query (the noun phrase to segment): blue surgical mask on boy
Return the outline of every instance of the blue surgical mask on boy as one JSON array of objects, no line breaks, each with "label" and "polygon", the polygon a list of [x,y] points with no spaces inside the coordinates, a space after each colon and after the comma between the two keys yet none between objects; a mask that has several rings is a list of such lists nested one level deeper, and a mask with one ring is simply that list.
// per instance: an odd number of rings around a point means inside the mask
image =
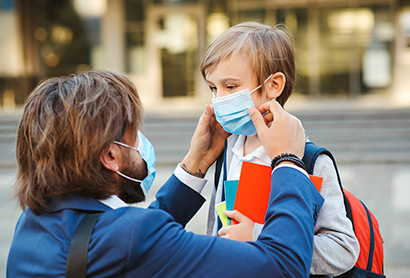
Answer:
[{"label": "blue surgical mask on boy", "polygon": [[155,152],[153,147],[149,140],[139,131],[138,132],[139,143],[137,148],[128,145],[117,141],[114,141],[116,144],[133,149],[134,150],[138,151],[141,157],[147,164],[148,175],[142,180],[132,178],[118,171],[115,171],[120,175],[125,178],[136,182],[140,182],[142,189],[146,197],[148,192],[152,185],[156,175],[155,163],[156,159]]},{"label": "blue surgical mask on boy", "polygon": [[[232,134],[248,136],[252,136],[258,134],[251,118],[248,113],[248,108],[255,107],[251,97],[251,93],[262,87],[260,85],[250,92],[249,89],[244,90],[218,98],[214,95],[212,101],[216,119],[226,131]],[[272,75],[272,74],[263,82],[266,83]]]}]

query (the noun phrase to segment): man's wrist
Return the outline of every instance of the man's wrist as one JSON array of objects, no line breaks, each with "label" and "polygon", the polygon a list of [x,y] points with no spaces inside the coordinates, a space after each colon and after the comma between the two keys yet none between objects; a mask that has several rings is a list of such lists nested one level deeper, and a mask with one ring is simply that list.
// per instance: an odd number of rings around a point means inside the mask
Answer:
[{"label": "man's wrist", "polygon": [[180,165],[183,170],[189,174],[199,178],[204,178],[206,173],[202,172],[203,171],[199,168],[193,171],[187,168],[189,167],[183,162],[182,161]]},{"label": "man's wrist", "polygon": [[189,152],[187,155],[180,164],[181,168],[189,174],[199,178],[204,178],[207,171],[210,165],[206,165],[201,161],[203,160],[193,159],[191,158]]},{"label": "man's wrist", "polygon": [[183,183],[197,192],[201,194],[202,191],[207,181],[205,178],[200,178],[192,175],[183,170],[181,166],[181,163],[179,163],[174,172],[174,175]]},{"label": "man's wrist", "polygon": [[272,159],[271,166],[272,170],[277,166],[282,163],[285,162],[289,162],[301,168],[306,171],[306,167],[304,163],[299,157],[294,154],[290,153],[283,153],[279,155],[278,155]]}]

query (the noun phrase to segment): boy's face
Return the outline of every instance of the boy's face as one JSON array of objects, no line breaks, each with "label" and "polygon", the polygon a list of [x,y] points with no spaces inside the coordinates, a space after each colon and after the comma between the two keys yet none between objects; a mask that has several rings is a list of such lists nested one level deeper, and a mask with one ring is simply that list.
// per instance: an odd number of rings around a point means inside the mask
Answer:
[{"label": "boy's face", "polygon": [[[247,89],[251,91],[260,85],[256,76],[250,66],[248,56],[244,54],[238,54],[232,58],[229,57],[218,64],[214,70],[206,74],[206,81],[216,97],[220,97]],[[263,89],[261,95],[257,90],[251,94],[252,99],[254,104],[257,108],[264,103],[270,100]]]}]

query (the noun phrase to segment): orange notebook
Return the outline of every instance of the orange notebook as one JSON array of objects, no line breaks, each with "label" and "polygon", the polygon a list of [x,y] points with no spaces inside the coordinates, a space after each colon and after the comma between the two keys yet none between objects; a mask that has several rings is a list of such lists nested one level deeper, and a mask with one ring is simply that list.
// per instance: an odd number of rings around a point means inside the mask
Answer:
[{"label": "orange notebook", "polygon": [[[234,209],[237,210],[255,222],[263,224],[268,205],[271,185],[271,167],[249,162],[243,162],[238,186]],[[320,193],[320,190],[323,178],[315,176],[310,176],[310,178]],[[232,220],[233,224],[237,224],[236,220]]]}]

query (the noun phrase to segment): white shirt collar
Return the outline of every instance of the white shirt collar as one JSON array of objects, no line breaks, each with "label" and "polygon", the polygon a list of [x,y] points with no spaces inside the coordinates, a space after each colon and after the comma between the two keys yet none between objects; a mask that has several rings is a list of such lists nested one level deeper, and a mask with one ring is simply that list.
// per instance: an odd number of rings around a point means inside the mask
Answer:
[{"label": "white shirt collar", "polygon": [[102,203],[106,205],[115,210],[116,209],[123,207],[128,207],[129,205],[127,204],[117,196],[116,195],[112,195],[112,196],[106,199],[104,199],[98,200]]},{"label": "white shirt collar", "polygon": [[259,147],[251,153],[245,156],[243,156],[244,150],[245,136],[241,135],[239,135],[237,140],[234,145],[232,149],[233,154],[240,160],[245,161],[260,163],[268,165],[270,165],[271,161],[270,157],[268,155],[262,146]]},{"label": "white shirt collar", "polygon": [[232,153],[240,159],[243,157],[243,153],[244,145],[245,136],[239,135],[236,141],[234,146],[232,148]]}]

